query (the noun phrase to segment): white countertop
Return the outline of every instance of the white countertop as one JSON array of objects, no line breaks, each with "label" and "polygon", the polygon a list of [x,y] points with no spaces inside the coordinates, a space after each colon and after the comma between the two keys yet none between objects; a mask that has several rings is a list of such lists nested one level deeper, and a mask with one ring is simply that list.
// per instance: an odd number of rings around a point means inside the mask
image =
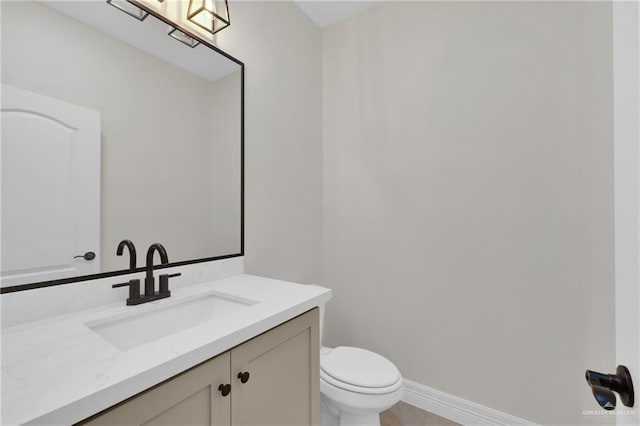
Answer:
[{"label": "white countertop", "polygon": [[[266,331],[329,300],[332,291],[315,285],[304,285],[247,275],[240,275],[231,278],[199,284],[173,291],[170,298],[135,306],[126,306],[125,302],[21,325],[2,330],[2,404],[1,425],[25,424],[68,425],[82,420]],[[196,297],[213,293],[250,300],[257,303],[217,319],[208,321],[122,352],[88,328],[85,324],[133,312],[142,312]]]}]

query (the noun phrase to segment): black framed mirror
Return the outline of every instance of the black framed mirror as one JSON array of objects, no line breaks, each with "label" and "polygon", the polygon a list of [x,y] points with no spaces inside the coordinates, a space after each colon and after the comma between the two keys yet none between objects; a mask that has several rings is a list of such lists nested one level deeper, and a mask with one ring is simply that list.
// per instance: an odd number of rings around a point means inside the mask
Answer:
[{"label": "black framed mirror", "polygon": [[[142,22],[103,2],[89,1],[2,2],[1,26],[2,82],[2,230],[1,294],[143,271],[144,254],[151,243],[160,242],[166,247],[170,263],[162,268],[240,256],[244,255],[244,64],[204,39],[184,37],[186,30],[172,26],[164,17],[152,11]],[[129,257],[115,255],[119,241],[126,239],[134,241],[139,255],[135,271],[129,269]]]}]

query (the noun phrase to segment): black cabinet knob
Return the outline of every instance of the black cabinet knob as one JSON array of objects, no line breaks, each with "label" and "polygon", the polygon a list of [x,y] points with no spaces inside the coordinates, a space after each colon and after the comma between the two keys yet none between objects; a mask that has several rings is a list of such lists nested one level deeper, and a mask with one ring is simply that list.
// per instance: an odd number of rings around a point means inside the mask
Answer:
[{"label": "black cabinet knob", "polygon": [[225,397],[229,395],[231,391],[231,385],[229,384],[220,384],[218,388],[218,389],[221,393],[223,397]]},{"label": "black cabinet knob", "polygon": [[249,372],[240,372],[239,374],[238,372],[237,378],[240,379],[241,383],[247,383],[249,380],[250,376]]}]

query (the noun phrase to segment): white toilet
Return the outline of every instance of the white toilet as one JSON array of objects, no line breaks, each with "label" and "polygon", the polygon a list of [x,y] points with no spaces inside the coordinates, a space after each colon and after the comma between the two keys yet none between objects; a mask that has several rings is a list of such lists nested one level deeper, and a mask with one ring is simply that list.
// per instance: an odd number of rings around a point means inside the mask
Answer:
[{"label": "white toilet", "polygon": [[[400,401],[404,393],[403,379],[397,367],[387,359],[378,354],[364,349],[342,346],[332,349],[321,346],[320,361],[321,421],[322,426],[380,426],[379,414]],[[320,325],[321,333],[324,316],[324,307],[320,307]]]}]

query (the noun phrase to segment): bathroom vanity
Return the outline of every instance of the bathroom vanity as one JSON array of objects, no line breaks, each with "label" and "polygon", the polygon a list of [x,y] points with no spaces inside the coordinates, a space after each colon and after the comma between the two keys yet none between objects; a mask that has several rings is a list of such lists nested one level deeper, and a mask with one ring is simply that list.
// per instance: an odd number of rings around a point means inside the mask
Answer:
[{"label": "bathroom vanity", "polygon": [[127,306],[121,303],[7,328],[2,331],[2,424],[214,424],[218,425],[279,424],[317,424],[319,420],[319,338],[318,307],[323,306],[331,296],[330,290],[311,285],[303,285],[246,275],[240,275],[176,290],[172,297],[138,306]]},{"label": "bathroom vanity", "polygon": [[150,425],[173,424],[222,425],[246,425],[267,424],[292,425],[317,424],[319,399],[318,374],[318,309],[316,308],[197,366],[80,424],[93,425]]}]

